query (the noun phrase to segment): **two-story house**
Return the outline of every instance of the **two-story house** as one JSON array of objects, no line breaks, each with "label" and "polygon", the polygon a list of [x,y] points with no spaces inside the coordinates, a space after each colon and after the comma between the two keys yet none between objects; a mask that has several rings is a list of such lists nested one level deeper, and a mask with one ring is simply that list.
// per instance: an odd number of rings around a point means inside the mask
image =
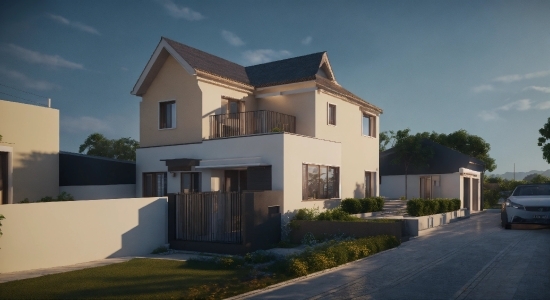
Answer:
[{"label": "two-story house", "polygon": [[337,205],[340,198],[374,196],[379,194],[378,172],[379,164],[378,132],[381,109],[350,92],[337,83],[326,52],[322,52],[246,67],[163,37],[160,41],[131,93],[142,98],[140,105],[140,147],[137,151],[136,195],[149,196],[160,196],[170,193],[259,190],[282,190],[284,197],[283,213],[300,208],[317,206],[321,209]]}]

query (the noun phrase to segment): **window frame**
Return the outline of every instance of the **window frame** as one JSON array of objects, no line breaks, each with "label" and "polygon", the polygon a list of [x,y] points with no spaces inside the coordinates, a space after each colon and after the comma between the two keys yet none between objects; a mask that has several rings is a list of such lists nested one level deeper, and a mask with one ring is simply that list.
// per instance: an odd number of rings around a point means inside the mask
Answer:
[{"label": "window frame", "polygon": [[[365,112],[362,112],[361,119],[361,128],[362,136],[376,138],[376,116]],[[367,118],[369,121],[369,133],[365,135],[364,128],[364,123]]]},{"label": "window frame", "polygon": [[[325,165],[321,164],[306,163],[302,163],[302,201],[312,201],[321,200],[336,199],[340,199],[340,166]],[[309,192],[310,181],[309,176],[310,172],[309,171],[310,168],[317,168],[317,174],[319,174],[319,179],[317,179],[317,185],[316,189],[319,196],[318,198],[314,197],[316,196],[310,197]],[[336,178],[336,182],[331,185],[333,186],[328,185],[328,177],[332,170],[333,177]],[[324,168],[326,171],[326,179],[327,183],[323,184],[320,177],[321,171]],[[332,190],[332,194],[328,191]]]},{"label": "window frame", "polygon": [[[176,100],[174,99],[169,99],[171,100],[167,100],[159,101],[157,107],[158,111],[158,130],[166,130],[175,129],[177,125],[177,107]],[[163,120],[162,114],[167,112],[162,110],[162,106],[168,104],[168,103],[172,103],[173,105],[173,109],[171,114],[172,122],[172,127],[162,127],[162,118]]]},{"label": "window frame", "polygon": [[[337,105],[333,103],[329,102],[327,102],[327,125],[333,126],[337,126]],[[334,109],[334,111],[333,120],[331,118],[331,107],[335,108]],[[332,124],[331,121],[333,121],[334,122]]]},{"label": "window frame", "polygon": [[[142,197],[162,197],[167,196],[167,172],[143,172],[142,175]],[[157,180],[157,175],[162,175],[160,174],[164,175],[163,182],[163,194],[165,195],[156,195],[156,191],[158,191]],[[148,175],[153,175],[154,180],[152,181],[151,190],[152,191],[151,195],[147,195],[146,192],[146,176]]]}]

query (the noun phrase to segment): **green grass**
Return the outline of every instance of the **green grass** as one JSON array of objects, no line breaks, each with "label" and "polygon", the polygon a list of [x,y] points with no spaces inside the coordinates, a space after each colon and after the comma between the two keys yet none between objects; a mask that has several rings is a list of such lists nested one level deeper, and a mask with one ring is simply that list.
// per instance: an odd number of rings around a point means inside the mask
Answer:
[{"label": "green grass", "polygon": [[220,299],[257,289],[288,279],[282,276],[257,279],[250,279],[250,269],[222,269],[218,265],[208,262],[192,261],[188,262],[154,259],[134,259],[127,262],[75,271],[4,283],[0,284],[0,299],[80,299],[84,298],[121,299],[168,299],[172,298],[183,299]]}]

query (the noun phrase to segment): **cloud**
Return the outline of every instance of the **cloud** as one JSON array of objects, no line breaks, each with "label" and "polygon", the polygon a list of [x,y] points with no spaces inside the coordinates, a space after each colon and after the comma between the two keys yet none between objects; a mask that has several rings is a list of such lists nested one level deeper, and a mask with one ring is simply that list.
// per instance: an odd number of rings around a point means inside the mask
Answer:
[{"label": "cloud", "polygon": [[286,50],[280,50],[278,51],[270,49],[259,49],[257,50],[250,50],[243,52],[243,56],[246,61],[251,64],[259,64],[281,59],[288,57],[292,54]]},{"label": "cloud", "polygon": [[524,74],[523,75],[519,74],[508,75],[499,77],[493,79],[493,81],[498,82],[509,83],[522,80],[536,78],[544,77],[550,75],[550,70],[546,71],[542,71]]},{"label": "cloud", "polygon": [[477,115],[485,121],[490,121],[498,119],[499,117],[497,112],[493,110],[487,111],[483,110],[485,111],[482,111]]},{"label": "cloud", "polygon": [[83,132],[97,132],[104,133],[113,131],[113,127],[111,126],[109,121],[106,121],[92,117],[88,116],[83,116],[79,117],[66,117],[62,118],[60,126],[63,131],[72,133]]},{"label": "cloud", "polygon": [[536,105],[536,109],[543,110],[550,109],[550,101],[544,101],[546,102],[541,102]]},{"label": "cloud", "polygon": [[42,80],[36,80],[28,77],[22,73],[16,71],[4,69],[5,68],[0,68],[0,74],[3,74],[8,77],[15,80],[19,83],[26,88],[37,90],[46,91],[44,90],[60,89],[60,86],[50,82]]},{"label": "cloud", "polygon": [[484,84],[486,85],[482,85],[475,87],[473,87],[472,90],[475,93],[479,93],[487,91],[494,91],[494,87],[492,85]]},{"label": "cloud", "polygon": [[47,65],[53,67],[59,67],[73,69],[84,69],[83,65],[66,60],[61,57],[57,55],[49,55],[26,49],[22,47],[12,44],[8,44],[7,51],[21,59],[31,63]]},{"label": "cloud", "polygon": [[513,110],[523,111],[528,110],[530,109],[532,105],[532,101],[529,99],[521,99],[523,100],[518,100],[502,106],[496,109],[498,110],[502,110],[506,111]]},{"label": "cloud", "polygon": [[83,24],[83,23],[71,21],[61,16],[52,14],[48,14],[48,17],[56,21],[61,24],[72,27],[77,29],[88,33],[97,35],[101,35],[97,29],[88,25]]},{"label": "cloud", "polygon": [[550,87],[531,86],[525,88],[522,90],[526,90],[530,89],[538,91],[545,93],[550,93]]},{"label": "cloud", "polygon": [[194,11],[188,7],[180,6],[175,3],[171,0],[159,0],[158,2],[162,4],[171,16],[175,18],[179,18],[184,19],[190,21],[196,21],[204,19],[204,17],[201,13]]},{"label": "cloud", "polygon": [[307,36],[307,37],[301,40],[301,43],[304,45],[308,45],[312,42],[313,38],[311,36]]},{"label": "cloud", "polygon": [[222,36],[230,45],[238,47],[239,46],[241,46],[245,44],[240,37],[239,37],[235,34],[231,32],[226,30],[222,30]]}]

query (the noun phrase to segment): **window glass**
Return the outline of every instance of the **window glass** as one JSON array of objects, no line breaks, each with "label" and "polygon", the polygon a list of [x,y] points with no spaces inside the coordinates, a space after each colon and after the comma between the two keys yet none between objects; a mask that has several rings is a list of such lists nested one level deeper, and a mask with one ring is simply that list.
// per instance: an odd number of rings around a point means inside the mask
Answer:
[{"label": "window glass", "polygon": [[200,173],[196,172],[191,172],[193,173],[181,173],[181,192],[184,193],[200,192],[199,181]]},{"label": "window glass", "polygon": [[371,116],[367,114],[363,114],[363,135],[368,136],[372,136],[371,133],[371,124],[372,120]]},{"label": "window glass", "polygon": [[317,199],[319,195],[319,166],[313,165],[308,165],[308,199]]},{"label": "window glass", "polygon": [[167,173],[163,172],[157,173],[143,173],[143,197],[155,197],[166,196],[167,186]]},{"label": "window glass", "polygon": [[175,128],[176,113],[175,106],[175,101],[169,101],[165,102],[160,102],[159,113],[159,127],[160,129],[171,128]]},{"label": "window glass", "polygon": [[331,125],[336,125],[336,105],[332,104],[329,104],[328,108],[328,123]]},{"label": "window glass", "polygon": [[329,169],[325,166],[320,166],[320,175],[319,179],[320,189],[319,197],[322,199],[324,199],[328,198],[328,179],[327,175],[328,175],[327,169]]},{"label": "window glass", "polygon": [[339,198],[339,175],[338,177],[339,167],[331,167],[315,165],[308,165],[304,164],[302,167],[302,184],[303,200],[312,199],[322,199]]}]

